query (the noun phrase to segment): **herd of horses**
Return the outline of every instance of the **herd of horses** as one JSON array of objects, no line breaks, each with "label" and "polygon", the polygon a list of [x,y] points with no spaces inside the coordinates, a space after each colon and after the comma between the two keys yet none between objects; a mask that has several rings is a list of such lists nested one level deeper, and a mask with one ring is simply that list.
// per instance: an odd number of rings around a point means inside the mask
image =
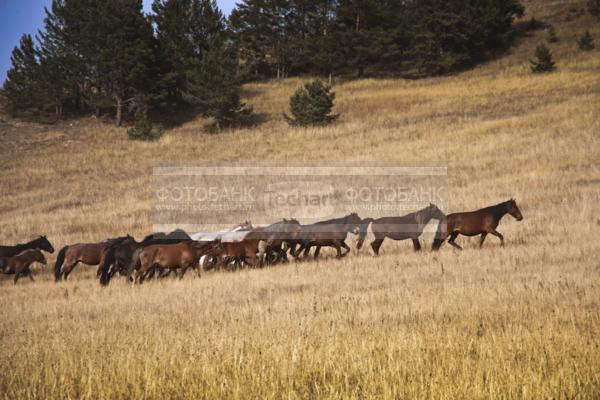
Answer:
[{"label": "herd of horses", "polygon": [[[480,235],[480,248],[488,234],[498,237],[503,247],[505,238],[497,231],[498,224],[507,213],[519,221],[523,218],[514,198],[504,202],[474,211],[454,213],[446,215],[433,203],[418,211],[399,217],[369,218],[361,219],[355,212],[340,218],[304,225],[295,219],[285,219],[265,227],[253,227],[251,223],[246,222],[230,229],[217,232],[198,233],[190,235],[179,229],[168,234],[156,233],[149,235],[139,242],[129,235],[107,239],[96,243],[80,243],[64,246],[58,253],[54,268],[55,281],[66,280],[75,267],[80,263],[92,266],[99,265],[97,275],[101,284],[106,285],[118,274],[124,276],[129,282],[141,283],[148,279],[164,277],[174,272],[182,279],[188,269],[204,270],[217,269],[236,269],[241,267],[270,265],[289,261],[288,253],[296,260],[309,256],[311,249],[315,248],[313,257],[318,258],[322,246],[335,248],[337,258],[342,258],[352,250],[345,242],[349,234],[358,235],[357,249],[361,249],[370,227],[374,238],[371,247],[375,255],[379,254],[380,247],[386,238],[394,240],[412,240],[415,251],[421,250],[420,238],[426,225],[432,220],[439,221],[432,248],[438,251],[446,239],[454,248],[463,249],[455,241],[459,235],[472,236]],[[14,275],[14,284],[21,277],[27,276],[34,281],[30,266],[35,262],[47,264],[42,251],[53,253],[55,249],[44,235],[29,242],[12,246],[0,246],[0,272]]]}]

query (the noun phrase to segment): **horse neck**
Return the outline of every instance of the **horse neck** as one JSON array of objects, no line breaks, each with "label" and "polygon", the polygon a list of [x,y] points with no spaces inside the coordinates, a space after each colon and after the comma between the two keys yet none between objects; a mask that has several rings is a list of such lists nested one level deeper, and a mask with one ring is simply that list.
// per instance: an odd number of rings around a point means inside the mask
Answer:
[{"label": "horse neck", "polygon": [[[429,223],[432,218],[432,216],[431,212],[427,213],[427,209],[426,209],[418,211],[414,214],[415,220],[417,224],[418,228],[419,231],[422,232],[425,226]],[[427,214],[424,217],[423,214]]]},{"label": "horse neck", "polygon": [[38,245],[36,243],[38,239],[35,239],[23,244],[18,244],[14,246],[15,248],[19,253],[25,250],[30,249],[37,249],[38,247]]},{"label": "horse neck", "polygon": [[494,206],[489,207],[488,210],[493,216],[496,221],[498,221],[502,219],[508,212],[508,210],[507,203],[503,202],[505,203],[500,203]]}]

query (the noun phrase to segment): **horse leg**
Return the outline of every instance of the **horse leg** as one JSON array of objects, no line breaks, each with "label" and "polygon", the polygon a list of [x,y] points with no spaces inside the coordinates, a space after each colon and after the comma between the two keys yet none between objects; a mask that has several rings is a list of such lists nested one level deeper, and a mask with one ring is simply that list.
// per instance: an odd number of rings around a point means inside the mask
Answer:
[{"label": "horse leg", "polygon": [[455,243],[455,240],[459,234],[459,232],[457,231],[453,231],[451,235],[449,240],[448,243],[459,250],[463,250],[463,248],[459,245]]},{"label": "horse leg", "polygon": [[21,274],[21,270],[20,269],[16,269],[15,272],[14,280],[14,284],[16,284]]},{"label": "horse leg", "polygon": [[181,271],[179,278],[180,280],[183,279],[184,276],[187,271],[188,267],[189,266],[186,266],[182,268]]},{"label": "horse leg", "polygon": [[415,251],[419,251],[421,250],[421,246],[418,238],[414,239],[412,239],[414,248]]},{"label": "horse leg", "polygon": [[34,280],[32,272],[29,267],[26,267],[25,271],[28,276],[32,282],[35,282],[35,280]]},{"label": "horse leg", "polygon": [[63,279],[66,281],[69,275],[73,270],[78,263],[78,261],[77,261],[74,263],[69,265],[64,268],[63,273]]},{"label": "horse leg", "polygon": [[335,240],[337,241],[334,241],[333,246],[336,250],[337,253],[335,257],[339,259],[343,257],[341,250],[341,246],[339,241]]},{"label": "horse leg", "polygon": [[494,230],[490,232],[490,233],[499,238],[501,242],[501,246],[504,246],[504,239],[503,235],[498,232],[499,231]]},{"label": "horse leg", "polygon": [[385,238],[376,238],[371,244],[371,246],[375,254],[375,255],[379,255],[379,250]]},{"label": "horse leg", "polygon": [[342,241],[341,244],[342,246],[346,251],[347,252],[342,255],[344,256],[351,252],[351,248],[344,242],[346,241]]},{"label": "horse leg", "polygon": [[480,237],[480,241],[479,245],[480,249],[482,247],[484,242],[487,235],[487,232],[483,232]]},{"label": "horse leg", "polygon": [[[317,245],[316,248],[314,255],[314,259],[317,259],[319,256],[321,248],[321,246]],[[311,247],[307,248],[310,249],[310,248]]]}]

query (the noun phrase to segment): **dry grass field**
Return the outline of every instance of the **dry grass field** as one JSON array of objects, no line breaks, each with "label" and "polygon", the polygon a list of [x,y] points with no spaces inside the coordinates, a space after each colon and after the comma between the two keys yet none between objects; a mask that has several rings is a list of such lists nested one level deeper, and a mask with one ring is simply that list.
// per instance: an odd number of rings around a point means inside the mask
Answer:
[{"label": "dry grass field", "polygon": [[329,127],[309,129],[291,128],[281,119],[290,95],[302,82],[301,78],[247,85],[246,98],[265,121],[256,127],[215,135],[202,132],[206,120],[193,120],[169,131],[156,143],[140,143],[127,140],[125,130],[91,118],[47,126],[0,120],[0,244],[22,242],[44,232],[58,249],[68,243],[97,240],[127,233],[140,238],[152,230],[151,177],[155,163],[212,160],[364,160],[447,161],[449,168],[449,212],[474,209],[515,197],[525,217],[521,223],[507,216],[499,228],[508,241],[505,249],[492,237],[478,250],[476,239],[458,238],[466,249],[459,253],[446,245],[436,254],[428,249],[415,255],[409,242],[383,244],[381,257],[374,258],[367,247],[339,261],[327,250],[321,260],[232,273],[204,273],[200,279],[190,274],[182,281],[167,279],[132,288],[120,279],[105,288],[100,287],[91,268],[79,266],[67,282],[55,284],[48,268],[44,273],[36,266],[36,283],[23,278],[16,286],[8,276],[0,280],[0,398],[262,398],[547,399],[599,399],[600,391],[600,51],[579,52],[575,40],[586,29],[590,29],[600,47],[600,26],[587,15],[566,18],[574,1],[526,2],[528,15],[554,24],[560,41],[551,45],[559,70],[539,77],[529,72],[528,59],[547,33],[543,29],[519,40],[509,53],[474,69],[452,76],[413,81],[388,79],[341,82],[335,86],[340,121]]}]

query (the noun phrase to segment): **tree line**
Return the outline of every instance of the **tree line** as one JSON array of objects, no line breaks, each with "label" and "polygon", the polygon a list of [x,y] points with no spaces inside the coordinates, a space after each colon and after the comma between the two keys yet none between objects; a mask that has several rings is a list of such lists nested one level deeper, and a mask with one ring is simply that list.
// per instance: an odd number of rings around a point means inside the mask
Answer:
[{"label": "tree line", "polygon": [[54,115],[58,120],[66,114],[111,114],[117,125],[137,110],[149,108],[163,112],[190,109],[215,118],[219,126],[234,125],[248,116],[251,110],[239,101],[241,82],[254,79],[277,78],[302,74],[359,76],[375,73],[408,74],[422,76],[446,73],[478,62],[508,45],[511,23],[525,11],[517,0],[241,0],[226,20],[214,0],[154,0],[151,14],[144,15],[141,0],[54,0],[47,10],[43,28],[34,36],[25,34],[11,55],[12,65],[2,90],[10,111],[16,115]]}]

